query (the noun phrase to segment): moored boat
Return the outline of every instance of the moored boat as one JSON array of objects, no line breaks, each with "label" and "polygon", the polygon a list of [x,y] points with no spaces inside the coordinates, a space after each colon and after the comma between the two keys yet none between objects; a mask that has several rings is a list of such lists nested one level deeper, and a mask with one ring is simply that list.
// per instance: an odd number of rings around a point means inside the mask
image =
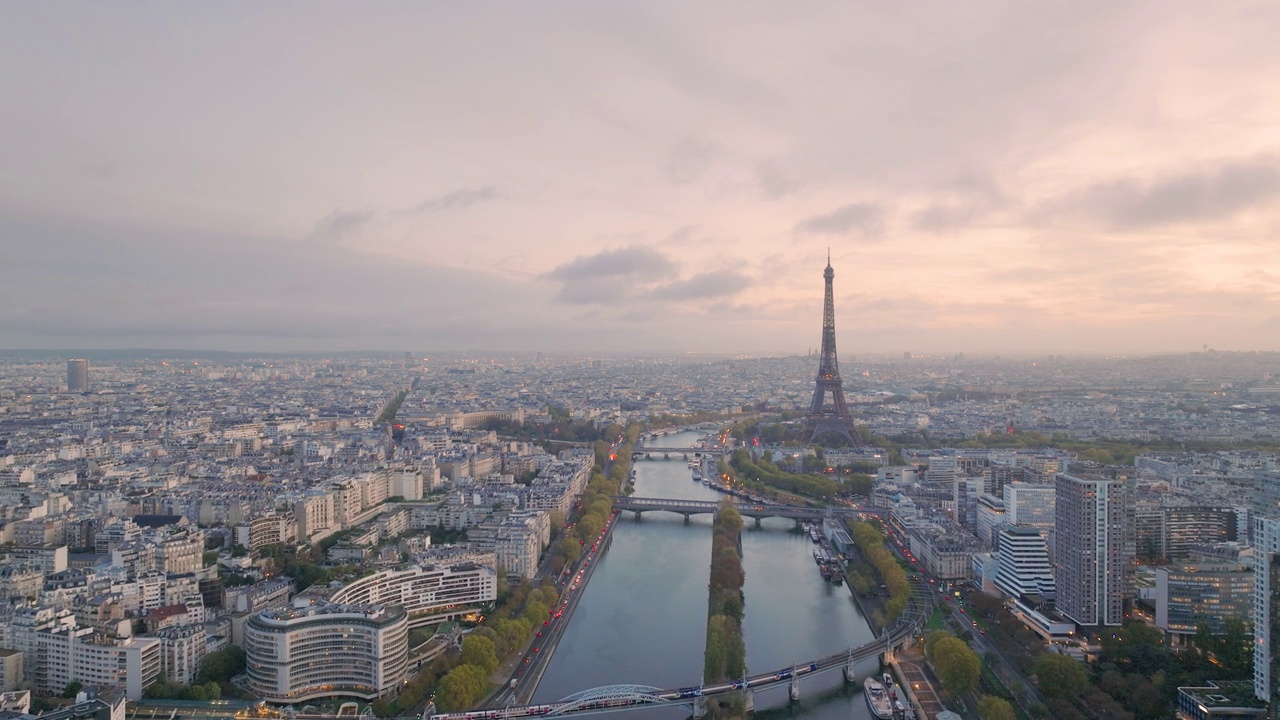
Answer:
[{"label": "moored boat", "polygon": [[883,685],[871,676],[864,680],[864,694],[869,707],[874,716],[882,720],[890,720],[892,716],[892,705]]}]

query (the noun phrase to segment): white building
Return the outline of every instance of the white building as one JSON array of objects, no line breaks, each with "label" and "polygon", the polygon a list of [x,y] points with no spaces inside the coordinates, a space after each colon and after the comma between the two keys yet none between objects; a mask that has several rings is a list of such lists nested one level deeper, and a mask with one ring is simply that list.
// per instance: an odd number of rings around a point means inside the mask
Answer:
[{"label": "white building", "polygon": [[161,644],[157,638],[108,638],[95,633],[94,628],[76,626],[74,616],[67,611],[55,611],[51,608],[20,608],[15,615],[10,631],[10,643],[23,652],[27,678],[38,692],[59,693],[73,680],[89,685],[120,687],[131,701],[141,699],[144,689],[154,683],[161,671]]},{"label": "white building", "polygon": [[331,598],[334,603],[358,605],[370,604],[385,605],[394,604],[403,606],[413,628],[461,619],[476,612],[484,605],[496,601],[497,575],[495,568],[469,563],[462,563],[448,566],[414,566],[407,569],[395,569],[385,570],[356,580],[335,592]]},{"label": "white building", "polygon": [[405,610],[399,606],[335,604],[316,598],[299,597],[288,607],[263,611],[252,616],[243,628],[249,688],[265,700],[277,703],[294,703],[329,697],[352,697],[369,700],[390,695],[397,691],[407,672],[409,624]]},{"label": "white building", "polygon": [[169,681],[187,684],[195,684],[206,650],[206,634],[202,623],[164,628],[153,633],[161,645],[161,669]]},{"label": "white building", "polygon": [[1036,597],[1051,601],[1056,598],[1056,588],[1045,540],[1036,528],[1025,526],[1012,526],[1004,529],[998,533],[999,547],[995,585],[1005,595],[1015,600]]}]

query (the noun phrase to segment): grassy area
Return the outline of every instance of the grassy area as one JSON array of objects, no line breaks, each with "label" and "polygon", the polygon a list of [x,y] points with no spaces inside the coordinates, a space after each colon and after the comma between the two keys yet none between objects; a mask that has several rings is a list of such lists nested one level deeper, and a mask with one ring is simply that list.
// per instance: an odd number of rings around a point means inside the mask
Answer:
[{"label": "grassy area", "polygon": [[924,626],[928,630],[946,630],[946,617],[942,609],[936,609]]}]

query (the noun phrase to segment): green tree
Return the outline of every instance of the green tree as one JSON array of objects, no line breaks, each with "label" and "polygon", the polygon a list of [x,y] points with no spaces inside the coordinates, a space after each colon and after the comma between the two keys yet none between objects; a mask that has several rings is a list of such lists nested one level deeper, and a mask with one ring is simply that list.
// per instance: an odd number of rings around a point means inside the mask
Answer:
[{"label": "green tree", "polygon": [[981,720],[1016,720],[1016,715],[1010,703],[1004,699],[996,696],[984,695],[980,701],[978,710]]},{"label": "green tree", "polygon": [[204,683],[215,682],[222,684],[229,683],[232,677],[244,672],[246,660],[244,651],[236,646],[230,645],[223,650],[207,654],[203,659],[199,673],[199,681]]},{"label": "green tree", "polygon": [[483,669],[486,675],[492,674],[498,665],[495,643],[487,637],[472,633],[463,640],[461,654],[462,663],[476,666]]},{"label": "green tree", "polygon": [[935,643],[931,660],[945,688],[952,693],[963,694],[973,691],[977,685],[981,670],[981,662],[977,655],[971,651],[964,642],[954,637],[945,637]]},{"label": "green tree", "polygon": [[1050,653],[1046,653],[1037,657],[1034,663],[1033,672],[1042,693],[1048,698],[1069,701],[1073,701],[1080,696],[1089,685],[1089,679],[1087,671],[1083,664],[1068,656]]},{"label": "green tree", "polygon": [[486,686],[486,675],[480,667],[464,664],[453,669],[441,679],[437,688],[436,703],[441,710],[447,712],[461,711],[471,707],[482,695]]}]

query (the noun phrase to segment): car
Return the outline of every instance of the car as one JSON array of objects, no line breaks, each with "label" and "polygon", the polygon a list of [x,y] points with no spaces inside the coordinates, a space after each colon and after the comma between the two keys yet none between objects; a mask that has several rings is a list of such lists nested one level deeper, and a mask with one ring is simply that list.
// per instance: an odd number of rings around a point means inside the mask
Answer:
[{"label": "car", "polygon": [[549,625],[549,620],[545,621],[544,622],[544,626],[545,626]]},{"label": "car", "polygon": [[963,614],[967,612],[966,611],[964,607],[960,608],[960,612]]},{"label": "car", "polygon": [[541,632],[543,631],[538,631],[536,634],[537,637],[541,637],[543,633]]},{"label": "car", "polygon": [[534,653],[538,653],[540,650],[540,648],[539,647],[535,647],[533,650]]}]

